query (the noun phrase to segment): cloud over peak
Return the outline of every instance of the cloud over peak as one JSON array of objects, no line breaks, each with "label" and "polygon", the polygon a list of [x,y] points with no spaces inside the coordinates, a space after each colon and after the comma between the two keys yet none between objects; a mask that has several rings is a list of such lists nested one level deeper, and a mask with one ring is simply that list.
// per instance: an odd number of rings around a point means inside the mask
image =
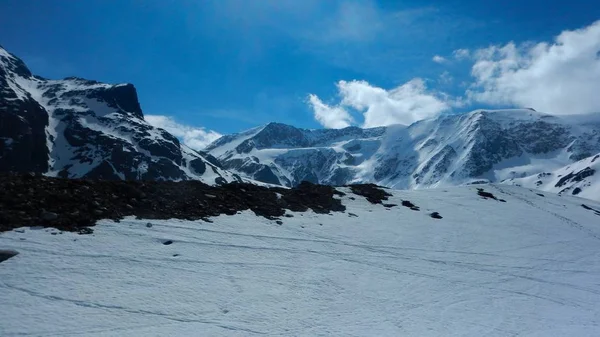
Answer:
[{"label": "cloud over peak", "polygon": [[200,127],[196,127],[183,124],[176,122],[172,117],[161,115],[145,115],[144,119],[150,124],[154,126],[165,130],[181,140],[183,144],[195,150],[200,150],[204,148],[209,144],[222,136],[220,133]]},{"label": "cloud over peak", "polygon": [[518,45],[512,42],[502,46],[493,46],[477,50],[474,55],[475,62],[471,71],[474,82],[467,94],[469,98],[482,103],[531,107],[551,114],[568,114],[596,112],[600,111],[600,20],[580,30],[564,31],[556,37],[553,43],[526,43]]},{"label": "cloud over peak", "polygon": [[[452,108],[467,107],[474,109],[482,105],[502,107],[530,107],[549,114],[561,115],[600,112],[600,20],[588,26],[577,30],[564,30],[551,42],[527,42],[518,44],[511,42],[504,45],[495,45],[478,49],[457,49],[452,54],[452,58],[436,55],[431,59],[435,62],[452,64],[451,60],[470,62],[470,76],[461,81],[464,92],[453,91],[455,96],[448,95],[437,88],[429,89],[424,80],[417,77],[395,88],[386,89],[358,80],[337,82],[339,101],[336,105],[326,105],[315,95],[310,95],[311,107],[317,121],[326,127],[341,127],[358,124],[353,121],[352,115],[363,117],[362,127],[371,127],[395,124],[410,124],[416,121],[433,117]],[[440,86],[447,86],[454,82],[455,75],[445,70],[435,82]]]},{"label": "cloud over peak", "polygon": [[418,77],[395,88],[388,90],[374,86],[365,81],[346,81],[342,80],[337,83],[337,87],[340,100],[335,106],[324,105],[316,95],[310,94],[309,98],[314,115],[317,121],[326,127],[345,127],[353,124],[353,120],[348,111],[349,108],[363,117],[362,127],[374,127],[395,124],[403,124],[407,125],[422,119],[433,117],[444,111],[449,109],[451,105],[444,95],[431,92],[427,89],[425,82]]},{"label": "cloud over peak", "polygon": [[339,129],[347,127],[352,125],[354,121],[346,109],[340,106],[331,106],[324,103],[314,94],[309,94],[308,101],[313,111],[315,119],[322,125],[327,128]]}]

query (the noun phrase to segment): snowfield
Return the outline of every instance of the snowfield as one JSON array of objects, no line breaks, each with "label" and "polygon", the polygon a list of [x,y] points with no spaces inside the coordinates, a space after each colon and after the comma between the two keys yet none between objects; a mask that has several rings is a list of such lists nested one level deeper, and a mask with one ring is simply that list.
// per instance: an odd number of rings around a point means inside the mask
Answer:
[{"label": "snowfield", "polygon": [[534,175],[522,178],[510,179],[502,183],[532,188],[548,192],[562,194],[569,194],[598,201],[600,201],[600,153],[550,172],[544,172]]},{"label": "snowfield", "polygon": [[[200,221],[126,219],[120,222],[100,221],[93,235],[60,234],[54,229],[25,228],[0,234],[0,249],[19,251],[18,255],[0,263],[0,336],[445,336],[600,336],[600,211],[600,203],[583,199],[537,192],[515,186],[484,186],[486,190],[507,202],[478,197],[475,186],[409,191],[394,191],[388,202],[398,207],[374,205],[342,188],[347,212],[321,215],[313,213],[289,213],[281,225],[248,212],[214,218],[212,223]],[[420,207],[419,212],[400,205],[406,199]],[[443,219],[432,219],[428,213],[439,212]]]}]

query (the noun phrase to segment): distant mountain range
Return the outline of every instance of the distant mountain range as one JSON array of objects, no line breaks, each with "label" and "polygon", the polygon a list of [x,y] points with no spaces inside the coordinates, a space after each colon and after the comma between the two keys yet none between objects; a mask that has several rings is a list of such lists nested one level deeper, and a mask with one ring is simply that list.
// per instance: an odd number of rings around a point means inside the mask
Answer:
[{"label": "distant mountain range", "polygon": [[0,171],[26,171],[71,178],[170,180],[199,180],[212,184],[248,179],[282,186],[296,186],[302,181],[333,185],[369,182],[398,189],[412,189],[483,183],[508,183],[555,192],[567,193],[600,200],[597,156],[600,152],[600,114],[553,116],[529,109],[507,110],[479,110],[464,114],[444,115],[407,126],[397,125],[366,129],[357,128],[306,130],[279,123],[272,123],[243,132],[224,136],[211,144],[202,152],[193,150],[181,144],[175,136],[146,122],[134,86],[130,84],[113,85],[72,77],[61,80],[49,80],[33,75],[21,60],[0,47]]},{"label": "distant mountain range", "polygon": [[368,129],[353,127],[342,129],[311,130],[299,129],[288,125],[273,123],[244,132],[223,137],[208,146],[207,152],[216,157],[225,169],[261,181],[293,187],[303,180],[334,185],[368,182],[399,189],[409,189],[480,183],[517,183],[528,186],[528,180],[517,179],[561,169],[577,161],[588,163],[600,150],[600,114],[557,117],[527,109],[514,110],[474,111],[466,114],[446,115],[405,126],[398,125]]}]

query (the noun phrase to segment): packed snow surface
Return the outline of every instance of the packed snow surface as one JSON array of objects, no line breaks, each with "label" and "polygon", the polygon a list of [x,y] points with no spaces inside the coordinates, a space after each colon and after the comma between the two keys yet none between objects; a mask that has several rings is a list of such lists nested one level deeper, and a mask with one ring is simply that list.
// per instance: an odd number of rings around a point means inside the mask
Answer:
[{"label": "packed snow surface", "polygon": [[[600,217],[593,209],[600,209],[600,204],[579,198],[541,193],[513,186],[483,186],[505,202],[478,197],[474,185],[437,190],[395,191],[387,203],[399,204],[390,208],[368,203],[364,198],[347,192],[343,199],[347,212],[321,215],[313,213],[290,213],[293,217],[282,217],[283,225],[249,213],[213,218],[213,223],[198,221],[125,219],[119,223],[102,220],[93,235],[55,234],[57,230],[26,228],[0,234],[0,249],[19,251],[18,255],[0,263],[0,336],[444,336],[599,336],[600,328]],[[420,207],[418,212],[400,205],[406,199]],[[432,219],[428,213],[439,212],[443,219]]]}]

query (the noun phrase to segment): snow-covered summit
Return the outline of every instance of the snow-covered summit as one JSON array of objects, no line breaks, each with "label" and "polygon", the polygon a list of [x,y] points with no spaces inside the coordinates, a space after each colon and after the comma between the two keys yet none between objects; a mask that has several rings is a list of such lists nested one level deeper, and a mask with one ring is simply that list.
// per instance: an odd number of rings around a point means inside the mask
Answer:
[{"label": "snow-covered summit", "polygon": [[208,152],[218,158],[224,167],[258,180],[292,186],[303,180],[336,185],[360,182],[371,182],[395,188],[418,188],[480,182],[495,182],[555,169],[590,156],[600,151],[600,113],[581,116],[554,116],[528,109],[478,110],[463,114],[442,115],[436,118],[417,122],[409,126],[396,125],[369,129],[353,127],[337,130],[307,130],[274,123],[237,134],[225,136],[207,147]]},{"label": "snow-covered summit", "polygon": [[227,172],[205,159],[203,155],[184,146],[173,136],[164,130],[152,126],[145,121],[135,87],[131,84],[108,84],[75,77],[70,77],[60,80],[49,80],[33,75],[21,60],[0,47],[0,171],[38,172],[53,176],[80,178],[176,180],[197,179],[210,183],[239,180],[240,178]]}]

